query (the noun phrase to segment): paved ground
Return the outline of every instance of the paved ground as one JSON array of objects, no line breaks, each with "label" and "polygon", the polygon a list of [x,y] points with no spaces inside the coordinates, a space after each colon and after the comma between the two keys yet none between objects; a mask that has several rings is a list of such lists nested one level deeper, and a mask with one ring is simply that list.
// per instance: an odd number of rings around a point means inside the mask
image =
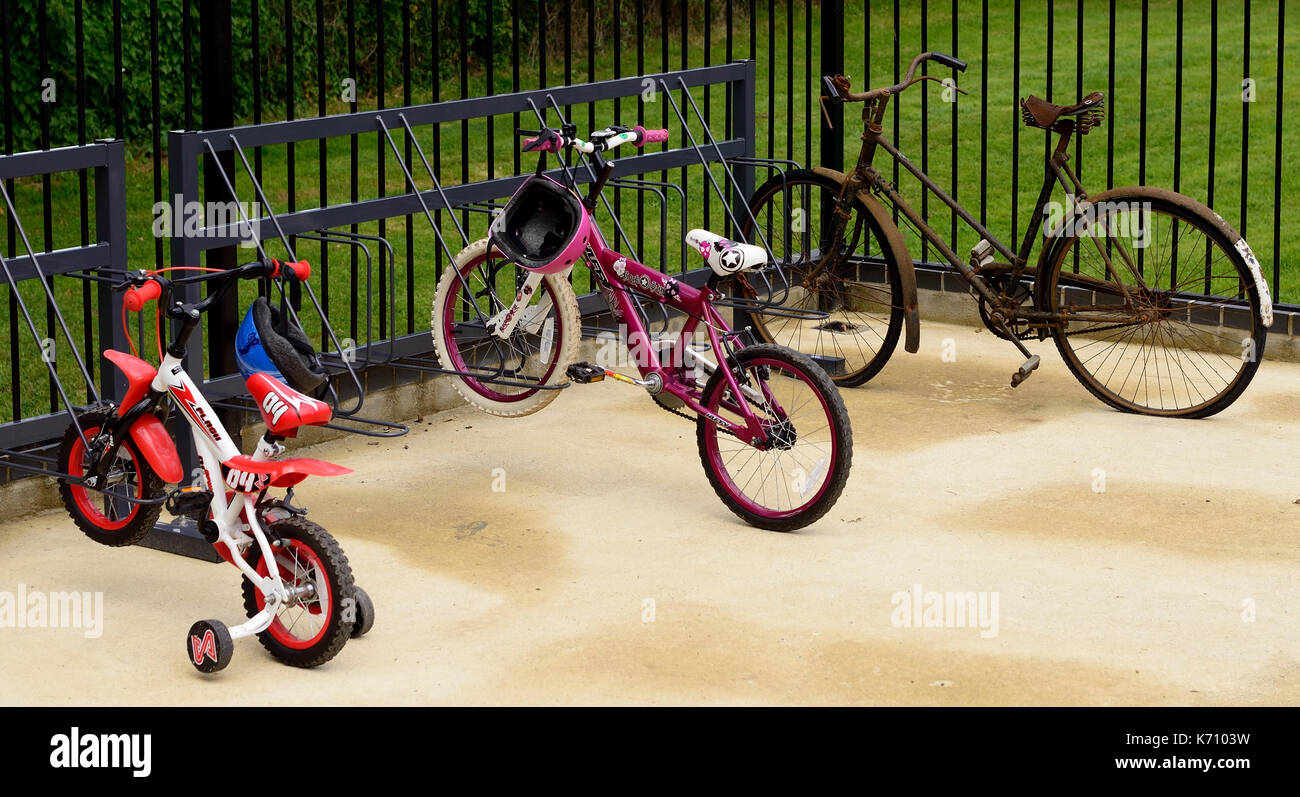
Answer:
[{"label": "paved ground", "polygon": [[[1300,704],[1300,456],[1300,365],[1265,362],[1244,400],[1205,422],[1146,419],[1109,411],[1072,380],[1049,343],[1040,346],[1044,366],[1015,392],[1006,383],[1018,360],[1012,348],[968,327],[925,324],[920,355],[898,354],[876,381],[845,394],[855,426],[856,464],[845,495],[825,519],[798,534],[769,533],[742,526],[714,496],[698,463],[692,426],[657,409],[634,388],[609,382],[575,388],[527,420],[497,420],[464,408],[423,419],[407,439],[377,444],[354,438],[322,444],[311,454],[355,467],[353,477],[308,482],[301,496],[317,520],[337,535],[381,612],[375,630],[318,671],[299,671],[277,664],[251,639],[241,643],[231,667],[216,678],[199,677],[182,656],[182,640],[191,622],[211,615],[234,622],[241,608],[236,570],[139,549],[117,550],[93,545],[58,511],[0,526],[0,590],[86,590],[105,594],[104,634],[88,641],[80,631],[0,628],[0,704],[574,704]],[[997,593],[996,636],[991,613],[965,627],[901,628],[901,594],[920,591]],[[957,362],[941,361],[942,339],[956,341]],[[492,492],[493,468],[505,468],[506,491]]]}]

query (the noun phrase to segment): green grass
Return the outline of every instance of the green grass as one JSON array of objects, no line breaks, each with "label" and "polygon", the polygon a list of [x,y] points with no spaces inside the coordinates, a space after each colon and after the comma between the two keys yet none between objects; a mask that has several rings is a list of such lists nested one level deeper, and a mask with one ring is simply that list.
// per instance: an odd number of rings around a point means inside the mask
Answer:
[{"label": "green grass", "polygon": [[[1086,136],[1073,164],[1092,193],[1107,187],[1106,152],[1114,149],[1114,186],[1144,184],[1174,188],[1199,200],[1210,200],[1208,142],[1214,141],[1213,207],[1241,231],[1243,16],[1237,3],[1220,3],[1218,26],[1219,90],[1210,96],[1209,9],[1200,3],[1184,4],[1181,159],[1175,164],[1176,3],[1171,0],[1150,2],[1148,24],[1146,141],[1141,140],[1141,6],[1117,3],[1115,61],[1108,63],[1107,5],[1088,0],[1083,21],[1082,91],[1107,90],[1112,68],[1116,87],[1105,108],[1114,121],[1113,142],[1105,125]],[[953,193],[952,158],[956,148],[958,200],[1005,242],[1017,244],[1023,231],[1012,231],[1012,204],[1019,200],[1019,224],[1026,223],[1042,174],[1043,134],[1019,124],[1017,96],[1047,96],[1047,12],[1039,3],[1022,4],[1019,91],[1013,83],[1014,6],[1006,0],[989,2],[989,57],[982,63],[980,4],[961,3],[957,21],[958,45],[952,48],[952,4],[930,4],[924,42],[920,2],[901,3],[900,70],[921,49],[951,51],[971,64],[957,83],[971,93],[950,106],[936,85],[919,86],[898,97],[898,145],[946,189]],[[758,2],[757,151],[816,165],[821,122],[817,102],[820,37],[814,4],[812,53],[808,53],[805,6],[797,2],[791,17],[778,8],[774,47],[768,49],[766,3]],[[1276,259],[1281,271],[1279,300],[1300,301],[1300,241],[1283,234],[1278,252],[1273,247],[1274,137],[1278,30],[1275,4],[1254,4],[1250,26],[1251,76],[1256,80],[1256,101],[1249,105],[1248,187],[1245,232],[1268,273]],[[447,262],[424,218],[417,216],[409,224],[402,217],[360,227],[360,232],[386,235],[397,254],[397,332],[425,330],[437,275]],[[430,127],[415,131],[430,158],[440,157],[440,177],[446,185],[515,173],[514,119],[499,116],[491,149],[485,120],[468,125],[468,158],[462,158],[461,124],[441,125],[437,150]],[[845,68],[858,88],[893,83],[894,30],[890,4],[848,5]],[[637,192],[619,191],[620,214],[642,259],[675,272],[683,268],[681,203],[671,192],[662,225],[658,198],[643,198],[647,223],[637,233]],[[323,269],[320,244],[301,242],[297,253],[318,265],[312,279],[319,295],[329,297],[330,320],[340,336],[365,341],[365,307],[352,320],[350,255],[344,247],[329,247],[329,268]],[[137,151],[128,162],[129,253],[132,267],[154,267],[154,163]],[[1076,4],[1056,3],[1051,100],[1064,103],[1076,100]],[[359,136],[357,193],[363,199],[379,195],[381,147],[388,195],[407,190],[396,160],[377,135]],[[55,249],[80,243],[79,187],[76,175],[60,175],[50,184],[53,212],[47,240]],[[18,318],[20,415],[31,416],[51,409],[44,364]],[[723,213],[702,168],[646,176],[682,185],[691,198],[686,225],[724,229]],[[299,209],[319,205],[318,145],[310,141],[295,146],[295,195]],[[325,183],[331,204],[347,200],[353,188],[348,140],[329,140]],[[17,186],[17,205],[35,247],[47,248],[40,182],[26,180]],[[262,151],[262,176],[273,209],[287,209],[287,146]],[[53,289],[80,346],[84,285],[74,278],[56,278]],[[1286,30],[1285,71],[1300,76],[1300,20],[1293,14]],[[643,107],[647,126],[668,119],[674,147],[685,143],[676,119],[662,99]],[[617,115],[611,102],[596,104],[595,122],[637,122],[636,98],[623,101]],[[860,121],[855,107],[846,110],[845,163],[855,161]],[[720,134],[726,93],[715,89],[705,105],[703,91],[694,92]],[[1280,219],[1296,210],[1297,177],[1283,170]],[[39,285],[21,287],[43,335],[48,322]],[[935,199],[928,202],[930,224],[946,235],[952,230],[951,214]],[[748,20],[737,14],[734,56],[749,55]],[[704,64],[703,34],[697,30],[688,44],[690,66]],[[607,51],[596,61],[596,80],[615,75],[614,55]],[[903,172],[900,190],[920,210],[921,188]],[[1300,79],[1287,84],[1282,108],[1300,108]],[[486,234],[487,214],[468,215],[470,240]],[[75,390],[79,382],[72,357],[58,357],[60,371]],[[15,393],[10,363],[0,364],[0,395]],[[443,234],[453,251],[462,244],[447,214],[441,214]],[[635,46],[621,48],[621,75],[635,73]],[[661,69],[658,40],[646,44],[647,71]],[[1294,123],[1283,127],[1283,152],[1295,153],[1297,133]],[[961,226],[954,248],[964,253],[977,238]],[[722,33],[714,29],[710,60],[724,60]],[[498,69],[492,91],[510,91],[510,71]],[[415,279],[412,308],[408,310],[405,289],[408,259]],[[673,36],[668,67],[682,65],[680,37]],[[488,91],[483,74],[469,76],[470,96]],[[547,83],[559,81],[561,59],[551,53]],[[522,68],[525,89],[539,85],[534,64]],[[1019,137],[1019,182],[1012,185],[1013,141]],[[585,53],[574,59],[575,81],[587,80]],[[575,108],[572,117],[584,134],[589,128],[587,109]],[[10,330],[9,302],[0,302],[0,330]],[[981,159],[980,119],[987,112],[986,158]],[[936,257],[909,236],[913,257]],[[987,179],[987,203],[980,209],[980,173]],[[403,104],[399,90],[384,98],[387,108]],[[10,401],[0,406],[0,422],[14,417]],[[948,78],[950,70],[931,64],[929,74]],[[250,182],[241,173],[236,189],[247,195]],[[416,179],[423,189],[431,184],[417,164]],[[921,130],[922,104],[928,105],[929,128]],[[378,107],[375,96],[362,99],[362,110]],[[1217,112],[1216,130],[1209,129],[1211,103]],[[531,169],[536,157],[524,155],[521,168]],[[587,288],[586,275],[574,275],[579,290]],[[255,287],[244,285],[242,310]],[[411,98],[416,103],[430,100],[428,90]],[[692,120],[691,130],[699,140],[704,130]],[[282,256],[283,247],[271,244],[271,255]],[[443,98],[456,89],[444,81]],[[347,110],[335,100],[331,113]],[[709,195],[707,215],[699,198]],[[602,211],[602,228],[613,234]],[[895,130],[892,111],[885,128]],[[59,353],[68,351],[59,334]]]}]

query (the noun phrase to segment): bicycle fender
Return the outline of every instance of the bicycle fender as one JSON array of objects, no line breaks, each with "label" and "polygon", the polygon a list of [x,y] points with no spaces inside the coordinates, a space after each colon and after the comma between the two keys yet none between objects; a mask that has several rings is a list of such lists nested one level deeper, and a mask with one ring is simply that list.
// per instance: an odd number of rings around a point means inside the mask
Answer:
[{"label": "bicycle fender", "polygon": [[[919,300],[914,264],[902,235],[893,221],[892,217],[879,200],[868,191],[862,190],[857,193],[857,198],[873,217],[884,234],[883,246],[887,246],[897,267],[899,282],[902,290],[905,327],[904,348],[909,353],[916,353],[919,349]],[[843,184],[847,178],[843,172],[815,166],[814,172]]]},{"label": "bicycle fender", "polygon": [[146,412],[131,425],[129,435],[149,465],[165,483],[173,484],[182,482],[184,472],[174,442],[161,421],[154,414]]}]

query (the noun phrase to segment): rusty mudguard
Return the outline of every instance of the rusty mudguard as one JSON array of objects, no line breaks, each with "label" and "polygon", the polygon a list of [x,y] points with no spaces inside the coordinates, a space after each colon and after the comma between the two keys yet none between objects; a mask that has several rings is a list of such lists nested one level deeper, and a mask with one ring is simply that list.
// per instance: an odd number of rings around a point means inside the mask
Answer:
[{"label": "rusty mudguard", "polygon": [[[919,303],[914,265],[902,236],[890,214],[876,198],[866,190],[858,192],[857,199],[875,219],[885,238],[883,245],[888,247],[897,268],[899,281],[902,291],[905,326],[904,349],[911,354],[919,351]],[[842,184],[846,178],[845,173],[817,166],[813,172],[832,179]]]}]

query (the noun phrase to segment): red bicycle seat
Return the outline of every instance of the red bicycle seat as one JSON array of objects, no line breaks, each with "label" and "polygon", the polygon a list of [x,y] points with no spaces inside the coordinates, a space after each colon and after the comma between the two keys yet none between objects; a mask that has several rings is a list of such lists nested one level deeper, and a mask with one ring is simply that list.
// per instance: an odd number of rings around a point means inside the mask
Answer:
[{"label": "red bicycle seat", "polygon": [[291,437],[295,436],[297,428],[304,425],[323,425],[332,419],[332,408],[324,402],[312,398],[294,389],[265,373],[255,373],[247,379],[246,384],[268,428],[273,434]]}]

